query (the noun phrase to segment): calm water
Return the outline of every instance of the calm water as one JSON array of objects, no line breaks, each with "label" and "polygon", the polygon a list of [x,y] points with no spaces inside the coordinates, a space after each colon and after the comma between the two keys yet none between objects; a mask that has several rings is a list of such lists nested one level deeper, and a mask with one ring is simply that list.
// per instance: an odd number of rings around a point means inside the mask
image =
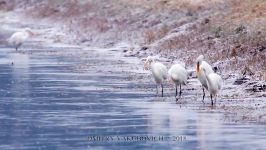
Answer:
[{"label": "calm water", "polygon": [[[134,149],[138,148],[169,149],[254,149],[265,149],[266,126],[257,124],[241,124],[227,123],[226,118],[234,114],[225,114],[214,111],[200,103],[199,105],[177,104],[173,101],[154,97],[154,90],[144,91],[143,87],[153,88],[152,84],[145,82],[141,84],[135,80],[130,80],[128,76],[137,76],[139,75],[124,71],[119,66],[130,66],[126,61],[112,60],[112,53],[106,52],[100,53],[93,51],[85,52],[89,57],[83,59],[73,56],[71,48],[51,48],[35,50],[32,54],[28,52],[26,54],[14,52],[7,48],[1,48],[0,61],[0,149],[70,149]],[[57,55],[57,51],[64,51],[65,55]],[[46,53],[46,49],[54,51]]]}]

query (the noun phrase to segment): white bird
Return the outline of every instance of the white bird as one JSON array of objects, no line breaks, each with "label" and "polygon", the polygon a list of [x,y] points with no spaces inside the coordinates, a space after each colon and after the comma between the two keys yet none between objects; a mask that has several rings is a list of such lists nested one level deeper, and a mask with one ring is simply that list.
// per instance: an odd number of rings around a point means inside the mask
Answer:
[{"label": "white bird", "polygon": [[217,95],[221,88],[222,88],[222,84],[223,80],[222,80],[221,76],[215,73],[213,73],[207,74],[206,70],[204,67],[203,69],[204,74],[203,72],[204,76],[205,75],[207,80],[207,84],[208,90],[210,94],[212,106],[213,104],[213,96],[215,99],[216,102]]},{"label": "white bird", "polygon": [[162,91],[162,98],[163,96],[163,81],[167,79],[167,70],[166,66],[159,62],[155,62],[154,58],[150,56],[149,55],[146,59],[146,60],[144,64],[144,69],[147,70],[151,69],[152,74],[156,83],[157,94],[158,96],[158,85],[161,85]]},{"label": "white bird", "polygon": [[13,33],[11,37],[7,39],[8,43],[14,46],[15,46],[16,52],[20,46],[27,40],[32,36],[34,35],[34,34],[31,29],[27,28],[22,31],[17,32]]},{"label": "white bird", "polygon": [[[181,87],[182,83],[184,85],[186,85],[187,81],[187,73],[186,69],[181,65],[179,64],[175,64],[173,65],[172,65],[168,72],[169,75],[171,79],[175,84],[176,88],[176,94],[175,96],[177,97],[177,88],[178,84],[180,86],[179,97],[181,97],[181,92],[182,94]],[[178,100],[177,98],[175,99]]]},{"label": "white bird", "polygon": [[[210,73],[214,73],[213,69],[212,68],[207,62],[203,60],[205,58],[203,57],[205,56],[201,55],[197,58],[196,63],[197,63],[196,67],[196,71],[197,77],[201,84],[202,84],[203,96],[203,100],[204,102],[205,92],[204,88],[206,88],[208,91],[207,78],[206,80],[206,75],[209,75]],[[203,72],[203,67],[205,70],[205,75]]]}]

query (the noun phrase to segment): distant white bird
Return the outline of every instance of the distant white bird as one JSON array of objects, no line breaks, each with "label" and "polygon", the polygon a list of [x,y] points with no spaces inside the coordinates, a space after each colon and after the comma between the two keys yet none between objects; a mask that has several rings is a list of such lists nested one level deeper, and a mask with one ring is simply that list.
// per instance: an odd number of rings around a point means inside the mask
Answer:
[{"label": "distant white bird", "polygon": [[177,88],[178,84],[180,87],[179,96],[180,98],[182,93],[181,89],[181,85],[183,85],[181,84],[186,85],[187,81],[187,72],[185,68],[182,65],[178,64],[174,64],[176,65],[172,65],[168,72],[169,75],[171,79],[175,84],[176,88],[176,100],[178,100],[177,95]]},{"label": "distant white bird", "polygon": [[13,33],[11,37],[7,39],[8,43],[14,46],[15,46],[16,52],[20,46],[28,39],[32,36],[34,35],[34,34],[31,29],[27,28],[22,31],[17,32]]},{"label": "distant white bird", "polygon": [[[204,88],[206,88],[208,91],[207,78],[206,80],[206,75],[210,75],[209,74],[214,72],[212,68],[207,62],[203,60],[205,58],[203,57],[205,56],[201,55],[197,58],[196,63],[197,63],[196,66],[196,71],[197,77],[201,84],[202,84],[203,96],[203,100],[204,102],[205,92]],[[205,69],[205,73],[204,75],[203,68]]]},{"label": "distant white bird", "polygon": [[158,96],[158,85],[161,85],[162,91],[162,98],[163,96],[163,82],[166,78],[167,80],[167,70],[166,66],[159,62],[155,62],[154,58],[152,56],[148,56],[146,59],[145,63],[144,64],[144,69],[147,70],[151,69],[151,71],[156,83],[157,94]]},{"label": "distant white bird", "polygon": [[213,96],[215,99],[216,102],[217,95],[221,88],[222,88],[222,84],[223,80],[222,80],[221,76],[215,73],[213,73],[207,74],[207,72],[205,68],[203,68],[203,73],[206,77],[207,81],[207,85],[209,93],[210,93],[211,100],[212,106],[213,104]]}]

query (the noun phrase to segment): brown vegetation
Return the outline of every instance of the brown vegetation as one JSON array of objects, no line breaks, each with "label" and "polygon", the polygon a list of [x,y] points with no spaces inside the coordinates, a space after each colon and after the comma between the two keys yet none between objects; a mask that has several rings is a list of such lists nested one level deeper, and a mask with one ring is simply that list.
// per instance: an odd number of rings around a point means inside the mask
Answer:
[{"label": "brown vegetation", "polygon": [[[89,41],[94,44],[103,44],[124,41],[135,43],[148,47],[155,53],[159,52],[163,55],[167,56],[174,55],[186,62],[189,65],[193,65],[196,57],[200,54],[204,54],[207,59],[212,63],[218,62],[221,68],[230,69],[235,72],[241,73],[247,67],[259,77],[263,78],[266,71],[266,12],[266,0],[107,0],[71,0],[67,1],[61,0],[37,0],[28,2],[17,0],[15,1],[25,8],[26,15],[39,19],[47,18],[54,21],[66,25],[69,33],[75,35],[77,41],[82,42]],[[0,7],[7,4],[2,0]],[[192,25],[186,27],[187,23]]]}]

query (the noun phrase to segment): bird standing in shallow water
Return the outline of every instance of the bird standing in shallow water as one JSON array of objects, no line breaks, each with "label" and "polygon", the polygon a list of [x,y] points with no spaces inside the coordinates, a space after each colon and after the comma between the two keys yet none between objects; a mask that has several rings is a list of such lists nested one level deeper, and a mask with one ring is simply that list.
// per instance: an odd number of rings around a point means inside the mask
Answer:
[{"label": "bird standing in shallow water", "polygon": [[166,66],[159,62],[155,62],[154,58],[152,56],[148,56],[146,59],[145,63],[144,64],[144,68],[145,70],[149,70],[150,69],[154,78],[154,79],[156,83],[157,94],[158,96],[158,86],[161,85],[162,91],[162,98],[163,96],[163,83],[165,79],[166,81],[167,77],[167,70]]},{"label": "bird standing in shallow water", "polygon": [[180,87],[179,96],[180,98],[182,93],[181,89],[181,85],[183,85],[181,84],[186,85],[187,81],[187,72],[185,68],[182,65],[178,64],[174,64],[176,65],[172,65],[168,72],[169,75],[171,79],[175,84],[176,92],[176,101],[178,100],[177,95],[178,94],[177,90],[178,84]]},{"label": "bird standing in shallow water", "polygon": [[7,39],[8,43],[14,46],[15,46],[16,52],[20,46],[27,40],[32,36],[34,35],[34,34],[31,29],[27,28],[25,29],[23,30],[25,31],[16,32],[12,34],[10,38]]},{"label": "bird standing in shallow water", "polygon": [[212,106],[213,104],[213,96],[215,99],[215,103],[216,101],[217,95],[220,90],[221,90],[222,86],[222,81],[223,83],[221,76],[215,73],[206,74],[206,71],[203,67],[203,73],[206,77],[208,90],[210,94]]},{"label": "bird standing in shallow water", "polygon": [[[211,66],[205,61],[204,62],[204,57],[205,56],[201,55],[197,58],[196,63],[196,71],[197,77],[201,84],[202,84],[203,96],[203,100],[201,101],[204,101],[205,95],[205,89],[209,90],[208,89],[206,74],[207,75],[211,74],[209,73],[214,73],[214,72]],[[204,74],[203,69],[205,69],[205,73]]]}]

